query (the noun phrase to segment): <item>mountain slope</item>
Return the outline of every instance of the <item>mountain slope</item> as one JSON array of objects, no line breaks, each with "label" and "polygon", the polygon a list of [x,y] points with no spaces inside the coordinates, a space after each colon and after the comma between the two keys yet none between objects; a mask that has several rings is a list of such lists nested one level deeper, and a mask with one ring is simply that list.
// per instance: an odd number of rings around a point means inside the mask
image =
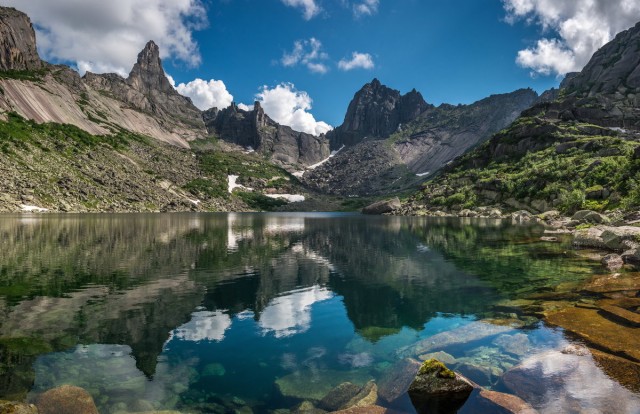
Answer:
[{"label": "mountain slope", "polygon": [[529,109],[509,128],[495,135],[491,140],[448,167],[433,181],[426,183],[422,191],[405,207],[405,211],[449,209],[454,210],[476,206],[496,205],[512,209],[526,208],[539,213],[553,207],[568,212],[583,208],[601,210],[621,207],[629,209],[640,205],[640,67],[640,23],[633,28],[621,33],[612,41],[599,50],[580,73],[567,76],[555,100],[538,104]]},{"label": "mountain slope", "polygon": [[444,104],[438,107],[426,104],[418,92],[413,91],[403,96],[398,92],[384,86],[375,79],[357,93],[350,105],[344,124],[327,135],[333,144],[341,143],[347,147],[318,168],[305,173],[302,179],[313,188],[333,194],[366,196],[379,195],[404,190],[420,183],[426,175],[432,174],[454,159],[508,125],[537,99],[537,94],[531,90],[520,90],[507,94],[495,95],[472,104],[455,106]]}]

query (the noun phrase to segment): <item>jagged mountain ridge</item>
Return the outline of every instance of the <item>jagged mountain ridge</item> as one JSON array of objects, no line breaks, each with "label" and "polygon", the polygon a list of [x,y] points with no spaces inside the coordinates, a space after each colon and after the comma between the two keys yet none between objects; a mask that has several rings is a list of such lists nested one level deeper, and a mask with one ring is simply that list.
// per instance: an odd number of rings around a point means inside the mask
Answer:
[{"label": "jagged mountain ridge", "polygon": [[[494,133],[506,127],[537,100],[537,94],[528,88],[507,94],[494,95],[469,105],[452,105],[444,104],[438,107],[426,103],[419,92],[414,90],[403,96],[397,91],[380,84],[375,78],[358,92],[351,103],[344,124],[328,134],[333,146],[336,142],[347,147],[321,166],[305,173],[303,180],[313,188],[332,194],[370,196],[405,190],[424,181],[424,177],[437,171],[449,162],[490,137]],[[383,103],[371,99],[376,95]]]},{"label": "jagged mountain ridge", "polygon": [[253,110],[247,111],[239,108],[235,103],[224,109],[220,110],[213,108],[204,112],[203,116],[209,133],[219,136],[226,141],[245,147],[249,147],[268,156],[274,161],[284,166],[288,166],[299,169],[303,166],[312,165],[327,158],[330,154],[328,141],[325,136],[316,136],[302,132],[298,132],[287,126],[281,125],[271,119],[264,111],[259,102],[255,102]]},{"label": "jagged mountain ridge", "polygon": [[640,73],[640,22],[634,27],[620,33],[610,42],[597,51],[581,72],[567,75],[559,90],[550,95],[550,100],[539,102],[524,112],[514,124],[443,170],[442,174],[423,188],[405,208],[405,212],[425,210],[452,210],[491,205],[509,209],[526,209],[536,213],[555,208],[567,213],[584,208],[599,210],[615,208],[631,209],[640,206]]}]

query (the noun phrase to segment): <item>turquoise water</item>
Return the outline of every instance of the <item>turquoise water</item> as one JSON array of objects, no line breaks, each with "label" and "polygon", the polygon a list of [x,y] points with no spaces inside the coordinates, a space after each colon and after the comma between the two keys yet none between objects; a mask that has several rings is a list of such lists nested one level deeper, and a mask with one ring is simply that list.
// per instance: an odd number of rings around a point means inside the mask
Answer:
[{"label": "turquoise water", "polygon": [[[451,366],[486,388],[516,393],[518,386],[504,381],[504,373],[521,364],[536,364],[535,356],[553,353],[573,341],[558,330],[508,307],[503,303],[587,280],[603,268],[571,251],[567,243],[540,243],[543,228],[493,220],[373,217],[345,214],[124,214],[120,215],[0,216],[0,398],[34,401],[39,393],[62,384],[75,384],[90,391],[102,414],[165,410],[199,413],[251,412],[256,413],[287,412],[302,401],[317,402],[332,388],[347,380],[361,385],[372,379],[380,383],[403,358],[443,350],[453,358]],[[592,363],[573,369],[564,387],[549,394],[528,394],[543,413],[570,406],[606,412],[607,398],[573,392],[569,380],[596,383],[608,388],[608,395],[626,404],[621,412],[640,412],[637,395],[611,380]],[[449,331],[455,338],[425,351],[423,341]],[[394,402],[379,402],[408,413],[415,412],[406,394]],[[460,412],[484,412],[472,397]],[[489,327],[489,335],[474,336],[478,326]],[[556,369],[568,369],[564,361]]]}]

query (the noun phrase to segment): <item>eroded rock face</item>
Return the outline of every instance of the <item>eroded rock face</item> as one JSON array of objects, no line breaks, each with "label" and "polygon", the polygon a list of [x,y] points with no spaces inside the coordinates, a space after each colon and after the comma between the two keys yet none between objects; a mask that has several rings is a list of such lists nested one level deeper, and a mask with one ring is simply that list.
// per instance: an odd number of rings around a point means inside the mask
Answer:
[{"label": "eroded rock face", "polygon": [[225,141],[245,147],[250,147],[255,150],[271,157],[274,162],[284,166],[294,166],[298,165],[307,166],[317,163],[329,157],[329,142],[325,136],[316,136],[309,134],[295,131],[290,127],[279,124],[266,115],[259,102],[256,102],[252,111],[246,111],[239,108],[234,104],[222,110],[215,108],[205,111],[203,115],[208,132],[217,135]]},{"label": "eroded rock face", "polygon": [[355,95],[348,108],[343,124],[328,134],[332,149],[337,150],[343,145],[350,146],[357,144],[366,137],[377,138],[385,138],[397,130],[400,125],[411,121],[428,108],[433,107],[426,103],[419,92],[415,89],[403,96],[398,91],[381,84],[377,78],[365,85]]},{"label": "eroded rock face", "polygon": [[0,7],[0,71],[15,70],[21,71],[41,69],[43,65],[36,48],[36,39],[34,30],[31,21],[27,15],[13,8]]},{"label": "eroded rock face", "polygon": [[91,88],[108,94],[138,110],[157,116],[162,120],[166,118],[172,119],[174,123],[180,124],[201,131],[202,136],[207,135],[201,111],[193,105],[190,99],[179,94],[170,84],[163,69],[158,46],[151,40],[140,53],[136,62],[127,80],[116,74],[95,74],[87,72],[83,79]]}]

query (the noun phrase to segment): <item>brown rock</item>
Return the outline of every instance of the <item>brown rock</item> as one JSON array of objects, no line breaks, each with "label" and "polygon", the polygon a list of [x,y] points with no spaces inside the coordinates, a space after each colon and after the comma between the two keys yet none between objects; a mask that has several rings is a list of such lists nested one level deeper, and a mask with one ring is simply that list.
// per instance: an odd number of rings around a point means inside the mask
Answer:
[{"label": "brown rock", "polygon": [[333,413],[338,414],[392,414],[396,413],[392,410],[375,405],[364,407],[356,407],[338,411],[334,411]]},{"label": "brown rock", "polygon": [[38,414],[38,410],[34,405],[30,404],[22,403],[18,402],[4,401],[0,400],[0,414]]},{"label": "brown rock", "polygon": [[503,412],[514,414],[536,414],[537,412],[532,406],[520,398],[514,395],[492,391],[484,389],[479,393],[479,397],[487,402],[495,408],[497,408]]},{"label": "brown rock", "polygon": [[388,402],[393,402],[406,393],[421,365],[418,361],[408,358],[395,365],[379,383],[378,388],[379,388],[378,392],[380,397]]},{"label": "brown rock", "polygon": [[40,414],[99,414],[93,399],[87,391],[79,387],[68,385],[65,385],[52,389],[46,392],[39,397],[36,405]]},{"label": "brown rock", "polygon": [[318,404],[318,407],[325,410],[332,411],[350,407],[345,407],[345,405],[359,393],[362,387],[359,386],[350,382],[345,382],[332,389]]},{"label": "brown rock", "polygon": [[36,47],[36,42],[35,33],[30,18],[25,14],[13,8],[0,7],[0,71],[5,71],[12,70],[16,71],[37,70],[42,68],[42,62],[39,57]]},{"label": "brown rock", "polygon": [[610,254],[601,259],[601,263],[605,266],[612,270],[616,270],[620,268],[624,265],[624,262],[621,256],[617,254]]},{"label": "brown rock", "polygon": [[413,404],[417,411],[421,413],[438,412],[455,412],[456,409],[462,406],[473,390],[473,386],[470,381],[458,374],[446,368],[445,364],[433,359],[424,362],[410,386],[408,392]]},{"label": "brown rock", "polygon": [[392,212],[400,208],[401,204],[400,200],[396,197],[389,200],[380,201],[363,208],[362,213],[372,215],[379,215]]}]

